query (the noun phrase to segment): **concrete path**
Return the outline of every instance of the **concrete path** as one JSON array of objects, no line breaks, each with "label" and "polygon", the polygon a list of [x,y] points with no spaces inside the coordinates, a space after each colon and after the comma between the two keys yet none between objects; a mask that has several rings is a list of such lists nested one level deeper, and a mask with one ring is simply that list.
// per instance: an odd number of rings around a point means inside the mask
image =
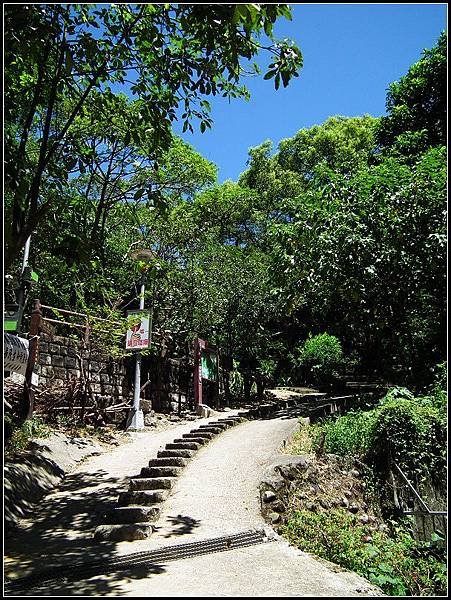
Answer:
[{"label": "concrete path", "polygon": [[[24,546],[26,539],[19,540],[6,565],[10,573],[25,573],[25,560],[41,560],[46,566],[112,557],[236,533],[265,525],[260,514],[258,488],[263,471],[274,459],[283,440],[288,438],[298,426],[297,419],[272,419],[245,422],[222,433],[199,451],[180,476],[163,508],[155,533],[147,540],[109,544],[95,544],[91,539],[95,519],[89,507],[101,502],[104,507],[116,499],[119,482],[125,490],[126,482],[123,476],[136,474],[164,443],[194,427],[192,423],[157,434],[139,434],[134,442],[105,455],[89,460],[78,474],[93,485],[81,489],[64,489],[48,498],[29,531],[28,548]],[[238,597],[319,596],[374,596],[382,594],[355,574],[342,571],[333,565],[315,559],[293,548],[279,538],[275,541],[218,553],[140,567],[136,569],[64,584],[51,584],[30,590],[29,595],[84,595],[190,597],[234,596]],[[59,496],[63,494],[70,518],[62,522],[58,517]],[[78,518],[75,513],[84,503],[85,509]]]}]

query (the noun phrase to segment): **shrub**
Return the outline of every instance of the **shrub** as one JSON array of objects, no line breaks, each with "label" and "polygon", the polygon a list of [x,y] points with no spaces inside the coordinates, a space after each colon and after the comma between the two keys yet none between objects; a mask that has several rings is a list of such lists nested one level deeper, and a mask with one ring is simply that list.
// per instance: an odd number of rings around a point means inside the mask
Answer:
[{"label": "shrub", "polygon": [[305,376],[316,384],[325,383],[329,383],[335,379],[338,375],[338,371],[343,363],[343,353],[340,341],[334,336],[324,333],[314,336],[310,336],[301,346],[297,348],[297,357],[295,360],[298,366],[302,367]]},{"label": "shrub", "polygon": [[[324,446],[325,451],[345,456],[350,455],[357,456],[364,460],[381,476],[385,476],[391,460],[395,460],[403,470],[419,483],[424,476],[429,474],[438,481],[446,479],[446,413],[435,405],[429,397],[416,398],[407,390],[400,388],[394,388],[379,402],[379,406],[371,410],[351,412],[336,419],[327,419],[321,423],[321,428],[325,435]],[[318,429],[314,439],[314,446],[320,438]]]},{"label": "shrub", "polygon": [[51,431],[41,418],[37,416],[33,416],[32,418],[25,421],[18,427],[13,421],[8,422],[11,429],[11,434],[8,440],[6,448],[7,453],[13,453],[22,451],[27,449],[29,444],[33,438],[44,438],[49,436]]},{"label": "shrub", "polygon": [[419,483],[426,475],[430,475],[439,482],[446,476],[446,426],[445,417],[437,409],[420,399],[402,399],[388,401],[375,411],[375,419],[372,438],[367,453],[367,460],[376,471],[385,474],[389,461],[394,460],[405,471]]},{"label": "shrub", "polygon": [[[367,453],[372,444],[374,433],[374,429],[377,415],[377,411],[373,410],[371,411],[363,411],[351,412],[342,416],[335,420],[327,420],[322,423],[322,429],[325,434],[324,448],[328,452],[344,456],[349,455],[359,456],[363,458]],[[319,431],[317,431],[314,441],[314,446],[319,439]]]},{"label": "shrub", "polygon": [[393,537],[389,537],[385,532],[371,530],[366,526],[359,524],[357,515],[352,515],[341,509],[333,509],[326,513],[313,513],[309,511],[295,511],[280,531],[292,543],[304,551],[312,553],[322,558],[354,571],[380,587],[387,595],[446,595],[446,565],[442,559],[424,552],[423,544],[414,540],[406,529],[398,526]]}]

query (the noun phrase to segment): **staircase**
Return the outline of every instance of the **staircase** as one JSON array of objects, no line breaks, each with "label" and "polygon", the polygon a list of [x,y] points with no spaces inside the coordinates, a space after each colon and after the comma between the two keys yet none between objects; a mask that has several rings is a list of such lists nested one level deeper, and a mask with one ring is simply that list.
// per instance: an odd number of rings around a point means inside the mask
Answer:
[{"label": "staircase", "polygon": [[246,420],[250,416],[247,411],[241,411],[237,415],[206,423],[167,444],[164,449],[158,451],[157,457],[149,460],[148,465],[142,468],[139,475],[130,479],[128,491],[119,493],[117,506],[104,515],[105,524],[97,526],[93,537],[98,541],[130,541],[148,538],[154,530],[154,524],[158,519],[161,512],[161,506],[171,492],[176,480],[195,453],[217,435],[229,428]]}]

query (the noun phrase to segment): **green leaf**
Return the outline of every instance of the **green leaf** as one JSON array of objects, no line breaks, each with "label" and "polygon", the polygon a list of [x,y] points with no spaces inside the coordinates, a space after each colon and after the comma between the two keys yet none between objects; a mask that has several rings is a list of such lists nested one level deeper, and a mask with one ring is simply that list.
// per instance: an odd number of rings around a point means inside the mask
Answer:
[{"label": "green leaf", "polygon": [[263,79],[266,80],[268,80],[275,76],[277,72],[276,70],[270,70],[265,74]]}]

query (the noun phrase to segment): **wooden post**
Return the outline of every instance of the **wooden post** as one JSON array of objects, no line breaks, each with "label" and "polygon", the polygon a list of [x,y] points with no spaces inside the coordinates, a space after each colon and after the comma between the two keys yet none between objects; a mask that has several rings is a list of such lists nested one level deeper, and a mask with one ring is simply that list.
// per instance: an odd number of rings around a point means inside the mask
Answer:
[{"label": "wooden post", "polygon": [[19,418],[22,420],[26,420],[32,417],[34,406],[34,391],[32,381],[33,370],[35,365],[39,342],[39,335],[41,327],[41,319],[42,317],[40,299],[35,299],[34,304],[34,308],[31,315],[31,319],[29,337],[29,355],[26,369],[24,386],[23,401],[20,411]]}]

